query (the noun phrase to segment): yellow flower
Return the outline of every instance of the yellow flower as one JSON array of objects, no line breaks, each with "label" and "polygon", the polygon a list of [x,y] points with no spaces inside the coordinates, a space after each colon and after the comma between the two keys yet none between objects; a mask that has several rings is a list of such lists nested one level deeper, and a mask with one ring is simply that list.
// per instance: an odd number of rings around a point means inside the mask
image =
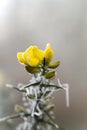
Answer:
[{"label": "yellow flower", "polygon": [[52,59],[54,55],[54,51],[52,49],[49,43],[48,43],[44,52],[45,53],[46,63],[49,63]]},{"label": "yellow flower", "polygon": [[39,47],[35,46],[30,46],[25,52],[21,52],[17,53],[17,57],[19,62],[25,64],[25,65],[29,65],[34,67],[40,65],[38,64],[42,64],[41,63],[44,58],[44,52],[41,50],[37,48]]},{"label": "yellow flower", "polygon": [[37,46],[30,46],[27,50],[26,48],[25,52],[21,52],[17,53],[17,57],[19,62],[24,64],[27,65],[34,67],[35,67],[41,64],[45,57],[47,65],[50,61],[51,61],[54,54],[54,53],[50,45],[51,44],[47,44],[46,49],[44,51],[39,49]]}]

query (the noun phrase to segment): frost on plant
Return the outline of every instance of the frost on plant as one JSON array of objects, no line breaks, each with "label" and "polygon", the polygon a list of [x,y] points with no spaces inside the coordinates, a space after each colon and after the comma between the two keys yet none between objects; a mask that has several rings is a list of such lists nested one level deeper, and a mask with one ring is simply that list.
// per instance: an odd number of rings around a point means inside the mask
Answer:
[{"label": "frost on plant", "polygon": [[15,89],[23,95],[23,99],[22,97],[23,102],[23,106],[17,105],[15,105],[15,110],[17,114],[15,115],[10,116],[6,117],[0,119],[0,121],[3,121],[16,118],[22,118],[23,120],[23,122],[17,126],[17,130],[43,130],[48,129],[46,130],[51,130],[52,126],[56,128],[60,128],[59,127],[55,122],[53,113],[54,105],[50,101],[52,97],[52,95],[54,91],[58,91],[62,89],[64,89],[66,93],[66,102],[68,107],[69,105],[69,88],[68,84],[61,84],[58,78],[58,84],[56,85],[52,82],[55,77],[57,78],[56,75],[55,70],[60,64],[60,62],[58,61],[52,62],[52,59],[54,55],[54,52],[50,45],[51,44],[47,44],[46,48],[44,51],[39,49],[37,46],[31,46],[26,50],[23,52],[21,52],[17,53],[17,57],[19,62],[24,65],[25,70],[29,73],[31,74],[31,78],[29,84],[26,85],[18,84],[18,86],[15,86],[7,84],[7,87],[13,88]]}]

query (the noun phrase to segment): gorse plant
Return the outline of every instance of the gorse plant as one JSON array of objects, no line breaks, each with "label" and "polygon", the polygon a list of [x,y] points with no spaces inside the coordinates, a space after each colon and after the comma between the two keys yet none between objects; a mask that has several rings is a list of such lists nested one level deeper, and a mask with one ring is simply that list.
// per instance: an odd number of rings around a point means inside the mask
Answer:
[{"label": "gorse plant", "polygon": [[55,69],[60,65],[60,61],[51,62],[54,55],[54,52],[51,47],[50,44],[47,44],[46,48],[44,51],[39,49],[37,46],[31,46],[24,52],[19,52],[17,55],[18,61],[22,64],[24,65],[26,71],[32,75],[32,77],[29,84],[25,85],[20,84],[16,87],[15,87],[12,85],[6,85],[9,87],[13,88],[22,93],[23,97],[23,106],[17,105],[15,105],[15,110],[17,113],[18,114],[2,118],[0,121],[3,121],[16,118],[22,118],[23,120],[23,122],[22,123],[18,125],[17,130],[43,130],[48,129],[46,130],[51,130],[52,126],[56,128],[59,128],[59,126],[55,123],[54,118],[53,112],[54,106],[50,101],[52,97],[53,92],[62,89],[66,90],[67,98],[67,105],[69,105],[68,96],[68,84],[61,84],[59,80],[58,81],[58,85],[56,85],[52,82],[55,77],[56,74]]}]

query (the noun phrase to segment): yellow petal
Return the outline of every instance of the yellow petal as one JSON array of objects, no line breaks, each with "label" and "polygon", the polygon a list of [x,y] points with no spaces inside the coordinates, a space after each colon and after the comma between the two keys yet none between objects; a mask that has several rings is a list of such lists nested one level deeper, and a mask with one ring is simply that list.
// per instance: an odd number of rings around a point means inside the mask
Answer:
[{"label": "yellow petal", "polygon": [[23,54],[24,53],[20,52],[18,54],[17,52],[17,57],[19,62],[24,63]]},{"label": "yellow petal", "polygon": [[32,57],[27,57],[27,62],[30,66],[35,67],[39,65],[40,63],[39,59],[31,56]]},{"label": "yellow petal", "polygon": [[43,61],[44,57],[44,51],[43,51],[39,49],[35,50],[37,51],[34,51],[33,55],[34,53],[34,58],[35,56],[38,60],[39,58],[40,63]]},{"label": "yellow petal", "polygon": [[30,46],[30,47],[26,49],[27,50],[23,53],[23,57],[25,60],[26,62],[27,56],[32,55],[32,50],[33,46]]},{"label": "yellow petal", "polygon": [[44,51],[40,50],[37,46],[31,46],[24,51],[26,52],[20,53],[18,54],[18,58],[19,62],[24,63],[26,65],[35,66],[33,67],[40,65],[42,62],[44,58]]},{"label": "yellow petal", "polygon": [[24,59],[28,65],[35,66],[39,65],[44,58],[44,53],[41,49],[40,51],[37,46],[31,46],[24,52],[23,57]]},{"label": "yellow petal", "polygon": [[54,53],[54,52],[51,47],[50,44],[47,44],[46,48],[44,52],[45,54],[46,62],[48,63],[52,60]]}]

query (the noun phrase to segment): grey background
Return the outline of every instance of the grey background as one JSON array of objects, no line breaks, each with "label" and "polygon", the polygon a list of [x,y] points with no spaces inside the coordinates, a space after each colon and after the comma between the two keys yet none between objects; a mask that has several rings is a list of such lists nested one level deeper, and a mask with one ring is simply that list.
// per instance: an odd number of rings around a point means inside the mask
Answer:
[{"label": "grey background", "polygon": [[[0,96],[0,110],[1,116],[11,113],[14,113],[13,107],[15,103],[20,102],[21,99],[19,94],[13,91],[6,88],[1,84],[10,83],[15,84],[20,83],[27,84],[30,78],[29,74],[24,71],[24,67],[18,63],[16,55],[18,51],[24,51],[28,46],[33,45],[37,45],[40,49],[44,49],[47,43],[51,43],[51,45],[55,52],[54,60],[60,60],[61,64],[57,71],[58,71],[58,77],[62,83],[69,83],[70,87],[70,107],[66,109],[65,98],[65,94],[63,91],[57,92],[54,95],[55,99],[52,101],[56,104],[55,111],[56,119],[60,126],[64,127],[69,130],[73,129],[86,130],[87,128],[87,71],[87,0],[0,0],[0,75],[1,79]],[[4,125],[0,125],[0,130],[8,129]]]}]

